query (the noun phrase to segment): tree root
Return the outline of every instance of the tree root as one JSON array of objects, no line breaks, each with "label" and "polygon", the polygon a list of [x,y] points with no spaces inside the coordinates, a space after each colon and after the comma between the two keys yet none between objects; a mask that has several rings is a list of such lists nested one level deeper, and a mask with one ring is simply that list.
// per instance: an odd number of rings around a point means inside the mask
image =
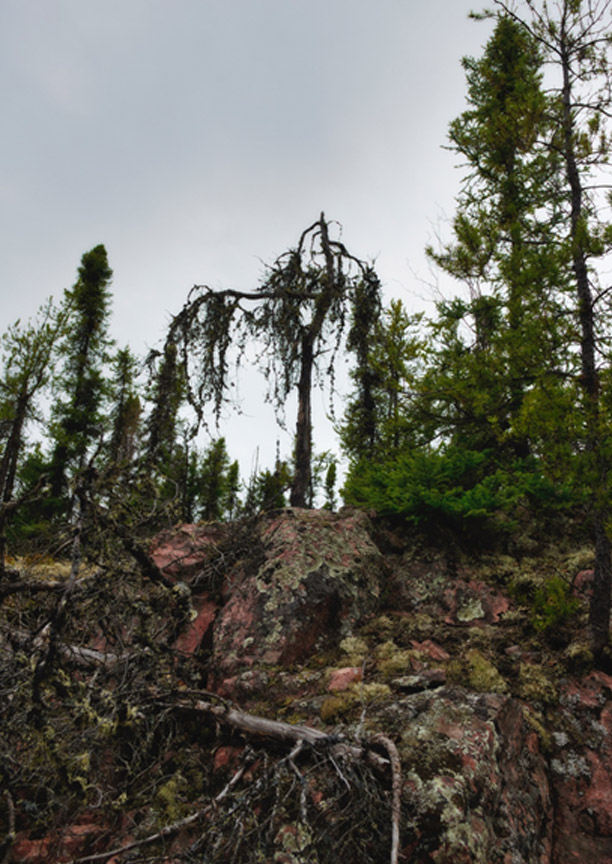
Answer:
[{"label": "tree root", "polygon": [[[299,779],[304,780],[294,760],[306,748],[310,748],[332,764],[350,791],[350,784],[338,767],[337,760],[344,760],[349,763],[364,762],[378,774],[391,775],[392,793],[391,820],[391,864],[397,864],[399,853],[399,831],[401,807],[401,765],[397,748],[391,739],[381,733],[373,735],[363,744],[349,742],[342,736],[326,733],[310,726],[295,725],[250,714],[237,710],[226,703],[218,704],[199,698],[182,698],[175,700],[163,698],[158,701],[167,709],[198,713],[212,719],[217,723],[240,733],[250,739],[256,739],[261,743],[291,745],[291,751],[284,759]],[[245,762],[234,774],[222,791],[207,805],[188,816],[166,826],[156,833],[104,852],[75,859],[70,864],[96,864],[128,852],[136,848],[166,839],[209,815],[241,779],[248,766]]]}]

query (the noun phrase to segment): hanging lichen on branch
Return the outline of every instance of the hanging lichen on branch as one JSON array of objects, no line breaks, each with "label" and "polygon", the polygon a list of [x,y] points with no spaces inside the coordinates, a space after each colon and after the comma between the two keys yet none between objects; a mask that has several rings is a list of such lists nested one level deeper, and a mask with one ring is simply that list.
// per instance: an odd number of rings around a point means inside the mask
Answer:
[{"label": "hanging lichen on branch", "polygon": [[[215,291],[201,284],[193,287],[181,312],[172,319],[167,336],[167,344],[177,345],[185,378],[186,396],[196,415],[194,434],[205,421],[204,411],[210,405],[216,421],[227,401],[232,359],[237,371],[248,349],[256,346],[256,363],[267,378],[270,398],[280,418],[289,393],[297,388],[298,400],[295,445],[295,461],[291,500],[292,506],[306,506],[311,503],[312,420],[311,396],[314,379],[322,387],[326,377],[331,395],[334,390],[334,372],[339,350],[345,342],[348,317],[363,298],[365,285],[369,295],[380,295],[380,283],[372,267],[350,253],[341,241],[330,236],[330,225],[322,213],[320,218],[303,231],[296,246],[283,254],[268,268],[262,284],[253,293],[230,289]],[[321,367],[321,358],[326,355],[325,369]],[[374,314],[369,322],[372,327],[377,319]],[[377,310],[381,304],[375,303],[370,308]]]}]

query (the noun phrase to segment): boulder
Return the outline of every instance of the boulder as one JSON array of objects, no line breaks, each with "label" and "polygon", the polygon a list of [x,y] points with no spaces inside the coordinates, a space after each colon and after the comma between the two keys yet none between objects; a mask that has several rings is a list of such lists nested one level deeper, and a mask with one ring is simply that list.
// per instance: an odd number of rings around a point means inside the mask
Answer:
[{"label": "boulder", "polygon": [[589,861],[599,864],[612,864],[612,678],[601,671],[593,671],[584,678],[566,681],[561,689],[561,697],[551,737],[552,754],[551,763],[551,780],[556,801],[555,816],[555,841],[554,864],[576,864]]},{"label": "boulder", "polygon": [[177,581],[190,582],[197,579],[201,571],[222,542],[226,539],[229,529],[226,523],[211,523],[193,524],[185,523],[159,533],[150,544],[149,554],[151,559],[166,576]]},{"label": "boulder", "polygon": [[386,710],[388,727],[397,729],[395,737],[403,769],[404,860],[416,862],[495,864],[550,864],[553,832],[553,813],[546,761],[540,750],[537,736],[526,721],[522,706],[517,700],[499,694],[476,694],[462,687],[446,686],[400,698]]},{"label": "boulder", "polygon": [[361,512],[332,512],[290,509],[263,515],[258,524],[256,542],[251,555],[236,565],[226,577],[224,592],[225,603],[220,610],[214,628],[212,665],[218,677],[229,678],[256,664],[289,666],[303,661],[326,644],[334,644],[350,633],[354,625],[377,608],[384,565],[382,556],[371,539],[369,518]]}]

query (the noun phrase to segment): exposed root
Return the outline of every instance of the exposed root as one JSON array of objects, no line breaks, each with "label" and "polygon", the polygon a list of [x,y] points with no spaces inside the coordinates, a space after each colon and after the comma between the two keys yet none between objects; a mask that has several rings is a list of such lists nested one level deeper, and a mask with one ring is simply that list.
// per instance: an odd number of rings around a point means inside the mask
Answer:
[{"label": "exposed root", "polygon": [[401,762],[397,748],[392,740],[380,732],[371,736],[368,743],[372,745],[378,745],[384,748],[388,754],[392,773],[392,838],[391,855],[390,860],[391,864],[397,864],[399,852],[399,829],[401,813]]}]

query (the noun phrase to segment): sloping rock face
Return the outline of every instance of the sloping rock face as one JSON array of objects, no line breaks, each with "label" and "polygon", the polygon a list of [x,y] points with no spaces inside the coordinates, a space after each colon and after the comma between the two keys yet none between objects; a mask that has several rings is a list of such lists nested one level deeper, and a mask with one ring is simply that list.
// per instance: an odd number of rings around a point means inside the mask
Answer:
[{"label": "sloping rock face", "polygon": [[[258,689],[266,689],[266,667],[302,663],[315,651],[337,644],[356,624],[378,607],[385,569],[384,558],[371,539],[372,527],[366,514],[357,511],[337,512],[290,509],[264,514],[251,525],[247,543],[241,535],[234,538],[226,525],[183,525],[158,535],[151,547],[150,557],[165,575],[191,591],[191,624],[174,645],[181,653],[195,655],[204,642],[211,648],[209,685],[228,695],[252,695]],[[209,589],[211,580],[216,582],[216,601]]]},{"label": "sloping rock face", "polygon": [[556,802],[555,815],[555,864],[577,864],[581,862],[612,862],[612,678],[601,671],[593,671],[581,680],[568,680],[562,685],[559,704],[551,718],[552,757],[550,762],[551,780]]},{"label": "sloping rock face", "polygon": [[256,543],[250,556],[235,566],[227,578],[224,591],[225,602],[215,623],[213,642],[213,667],[217,676],[230,677],[256,665],[290,665],[302,662],[325,643],[335,644],[369,613],[377,608],[384,569],[383,557],[370,538],[371,527],[365,514],[354,512],[343,514],[293,509],[263,516],[258,525]]},{"label": "sloping rock face", "polygon": [[[436,550],[429,555],[383,542],[365,513],[285,510],[262,515],[245,526],[184,525],[157,537],[149,554],[173,584],[167,594],[186,608],[172,643],[177,688],[164,701],[201,688],[232,699],[236,710],[312,727],[359,750],[382,734],[396,746],[401,766],[400,861],[421,864],[612,864],[612,677],[591,667],[579,617],[572,625],[574,642],[562,648],[538,635],[510,587],[512,577],[523,579],[526,562],[449,562]],[[232,781],[237,799],[227,792],[226,823],[210,821],[181,838],[157,860],[192,862],[186,848],[197,841],[204,861],[206,836],[232,829],[237,811],[246,822],[249,848],[234,859],[292,864],[329,864],[330,848],[363,829],[362,853],[349,859],[375,864],[389,861],[392,779],[387,771],[362,775],[363,764],[326,760],[325,751],[295,750],[292,758],[278,745],[278,763],[286,772],[273,771],[274,755],[255,759],[240,781],[238,769],[252,744],[247,733],[221,735],[213,725],[203,736],[199,720],[178,723],[164,773],[164,784],[157,793],[157,809],[165,801],[173,819],[197,810]],[[146,834],[152,804],[144,796],[132,801],[117,829],[94,810],[36,840],[22,832],[12,847],[12,862],[66,862],[116,847]],[[197,765],[198,785],[187,786],[192,761]],[[169,798],[172,783],[182,792],[179,802]],[[350,823],[351,811],[362,806],[356,821]],[[146,704],[134,716],[146,718]]]},{"label": "sloping rock face", "polygon": [[399,700],[384,711],[389,726],[397,729],[396,737],[404,774],[403,801],[405,816],[404,859],[413,862],[434,861],[438,864],[506,864],[524,862],[550,862],[553,830],[551,793],[548,781],[546,762],[540,751],[537,736],[525,721],[520,702],[497,694],[477,694],[460,687],[441,687],[436,690],[415,694]]},{"label": "sloping rock face", "polygon": [[[584,861],[612,864],[612,678],[596,670],[581,678],[533,641],[518,609],[498,582],[484,581],[474,569],[449,567],[443,556],[383,554],[372,539],[372,524],[364,513],[349,512],[286,510],[263,515],[254,525],[249,543],[224,571],[221,592],[214,602],[202,588],[211,557],[227,537],[224,526],[185,526],[160,537],[153,558],[166,574],[193,585],[192,622],[175,646],[187,655],[196,653],[205,638],[210,652],[208,686],[245,704],[280,685],[286,700],[310,687],[312,699],[302,699],[307,721],[318,722],[318,706],[322,717],[345,721],[360,701],[364,711],[371,688],[379,707],[366,709],[373,725],[395,739],[403,766],[403,855],[415,864],[462,864],[577,864]],[[335,652],[345,642],[349,646],[327,676],[305,670],[315,652]]]},{"label": "sloping rock face", "polygon": [[170,579],[197,584],[204,569],[214,555],[215,551],[225,540],[228,534],[228,525],[223,523],[206,523],[201,525],[193,524],[184,524],[162,532],[155,539],[150,550],[150,557],[160,570]]}]

